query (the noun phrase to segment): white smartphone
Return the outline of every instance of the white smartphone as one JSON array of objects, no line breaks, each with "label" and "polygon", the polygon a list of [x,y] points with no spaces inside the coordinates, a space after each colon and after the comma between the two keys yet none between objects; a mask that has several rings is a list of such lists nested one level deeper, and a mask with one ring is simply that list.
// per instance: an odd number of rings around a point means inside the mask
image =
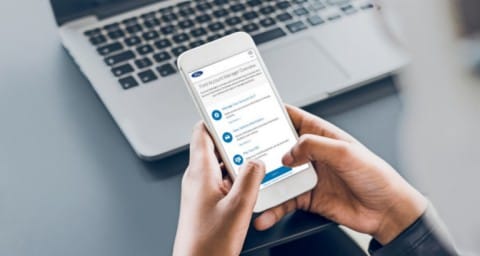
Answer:
[{"label": "white smartphone", "polygon": [[260,212],[280,204],[313,188],[317,182],[317,176],[311,164],[309,163],[293,168],[282,165],[281,158],[297,142],[298,136],[252,38],[247,33],[238,32],[185,52],[178,59],[178,67],[193,99],[216,145],[228,172],[234,180],[243,164],[252,159],[258,159],[264,162],[266,169],[266,174],[262,182],[254,211]]}]

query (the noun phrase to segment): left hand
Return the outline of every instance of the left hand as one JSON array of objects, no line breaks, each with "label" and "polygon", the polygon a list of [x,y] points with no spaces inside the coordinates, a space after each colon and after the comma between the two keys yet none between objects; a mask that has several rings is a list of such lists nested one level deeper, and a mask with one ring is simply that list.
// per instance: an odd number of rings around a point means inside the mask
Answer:
[{"label": "left hand", "polygon": [[255,161],[249,162],[242,167],[232,186],[228,179],[223,179],[221,166],[215,152],[214,144],[202,122],[195,126],[191,140],[189,165],[183,177],[180,214],[173,254],[177,256],[182,255],[239,255],[249,226],[260,185],[265,173],[264,165],[260,162]]}]

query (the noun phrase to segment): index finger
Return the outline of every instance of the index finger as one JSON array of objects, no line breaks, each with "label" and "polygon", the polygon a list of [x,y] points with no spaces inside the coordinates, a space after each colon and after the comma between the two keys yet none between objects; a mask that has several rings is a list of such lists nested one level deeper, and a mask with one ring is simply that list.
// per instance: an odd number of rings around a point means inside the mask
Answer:
[{"label": "index finger", "polygon": [[286,108],[296,130],[298,131],[299,135],[308,134],[313,134],[334,139],[342,140],[347,141],[355,141],[355,139],[347,133],[329,122],[319,117],[305,111],[301,109],[290,105],[286,105]]},{"label": "index finger", "polygon": [[219,166],[218,160],[215,153],[215,147],[213,142],[203,122],[198,122],[194,127],[190,144],[189,167],[205,167],[203,168],[188,168],[201,171],[207,167],[211,167],[217,165]]}]

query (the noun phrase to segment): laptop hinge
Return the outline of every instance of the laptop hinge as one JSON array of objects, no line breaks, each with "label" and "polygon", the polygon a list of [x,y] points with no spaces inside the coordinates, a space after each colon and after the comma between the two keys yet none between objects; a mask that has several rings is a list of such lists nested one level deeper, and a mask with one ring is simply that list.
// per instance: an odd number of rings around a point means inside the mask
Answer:
[{"label": "laptop hinge", "polygon": [[55,14],[55,17],[58,25],[61,26],[66,23],[73,22],[77,19],[80,19],[84,17],[94,15],[99,20],[114,16],[121,13],[125,12],[148,5],[153,3],[165,1],[166,0],[135,0],[113,1],[105,1],[93,0],[86,6],[82,6],[80,10],[74,11],[70,10],[65,12],[61,7],[56,9],[55,1],[51,0],[52,2],[52,8]]},{"label": "laptop hinge", "polygon": [[119,4],[104,6],[102,6],[94,10],[94,14],[98,17],[99,20],[107,18],[138,8],[154,3],[163,1],[165,0],[136,0],[132,1],[127,1]]}]

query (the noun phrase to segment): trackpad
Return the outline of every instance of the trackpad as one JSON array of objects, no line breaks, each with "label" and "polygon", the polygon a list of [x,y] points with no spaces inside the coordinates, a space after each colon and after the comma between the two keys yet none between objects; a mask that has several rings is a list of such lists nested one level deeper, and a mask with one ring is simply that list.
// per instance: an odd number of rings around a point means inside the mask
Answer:
[{"label": "trackpad", "polygon": [[315,43],[314,39],[307,38],[291,42],[262,51],[262,55],[282,98],[287,103],[298,105],[304,105],[315,102],[325,96],[326,92],[332,92],[337,90],[347,82],[347,74],[343,72],[339,66],[329,55],[325,50]]}]

